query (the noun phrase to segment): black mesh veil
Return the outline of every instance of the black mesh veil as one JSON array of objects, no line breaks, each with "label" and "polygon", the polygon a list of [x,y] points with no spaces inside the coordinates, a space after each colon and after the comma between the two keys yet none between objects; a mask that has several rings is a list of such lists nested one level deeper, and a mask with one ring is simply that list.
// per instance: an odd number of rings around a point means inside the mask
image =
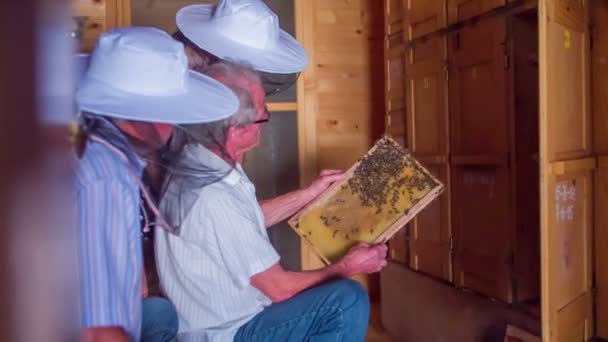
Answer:
[{"label": "black mesh veil", "polygon": [[[196,138],[197,134],[185,126],[176,126],[171,140],[163,154],[161,165],[166,171],[160,198],[171,198],[170,204],[163,201],[162,211],[168,223],[178,230],[182,223],[190,213],[192,208],[198,199],[202,188],[219,181],[225,177],[232,171],[234,163],[227,163],[225,168],[216,169],[212,167],[198,156],[191,155],[184,150],[197,145],[203,145]],[[218,151],[226,158],[230,158],[224,149],[222,143],[216,139],[213,148]]]},{"label": "black mesh veil", "polygon": [[[199,196],[201,189],[222,179],[231,172],[232,167],[228,166],[221,170],[211,168],[199,158],[183,158],[183,151],[188,145],[201,144],[196,138],[197,134],[186,126],[175,126],[171,140],[168,144],[163,144],[158,136],[158,143],[145,143],[130,136],[128,137],[121,132],[110,119],[95,115],[83,114],[79,119],[81,128],[86,136],[95,135],[109,142],[126,156],[129,163],[133,165],[138,165],[141,158],[149,164],[154,163],[163,170],[164,179],[160,194],[160,199],[164,196],[173,196],[172,208],[160,208],[163,215],[168,224],[178,233],[182,222],[186,218]],[[229,158],[220,141],[216,141],[213,148],[221,152],[224,157]]]}]

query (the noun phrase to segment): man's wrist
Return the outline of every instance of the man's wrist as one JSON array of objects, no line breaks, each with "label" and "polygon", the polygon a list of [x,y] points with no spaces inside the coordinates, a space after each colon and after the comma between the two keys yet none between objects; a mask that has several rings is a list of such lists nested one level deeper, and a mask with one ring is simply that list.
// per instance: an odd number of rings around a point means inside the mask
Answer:
[{"label": "man's wrist", "polygon": [[328,265],[329,272],[330,272],[332,276],[345,278],[349,277],[348,267],[347,267],[346,263],[341,260],[336,263],[329,266]]}]

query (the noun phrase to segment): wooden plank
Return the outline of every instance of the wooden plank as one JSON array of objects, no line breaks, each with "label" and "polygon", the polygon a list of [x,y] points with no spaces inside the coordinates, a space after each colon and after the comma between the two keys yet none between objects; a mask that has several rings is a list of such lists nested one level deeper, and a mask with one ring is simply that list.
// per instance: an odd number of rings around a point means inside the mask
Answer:
[{"label": "wooden plank", "polygon": [[337,118],[322,119],[317,122],[317,132],[319,133],[318,144],[320,147],[331,146],[339,146],[345,144],[351,145],[358,144],[361,140],[370,135],[370,128],[366,124],[366,120],[361,120],[344,118],[344,119]]},{"label": "wooden plank", "polygon": [[[592,89],[592,104],[594,137],[593,142],[595,154],[608,154],[608,121],[608,2],[604,1],[593,1],[594,7],[592,12],[594,17],[593,22],[593,28],[592,71],[591,75],[593,80]],[[604,336],[608,336],[608,333]]]},{"label": "wooden plank", "polygon": [[[405,146],[406,134],[405,103],[406,103],[405,88],[405,61],[404,44],[405,40],[404,29],[405,9],[403,0],[384,0],[384,21],[385,25],[384,36],[384,79],[385,101],[385,134],[392,137],[401,144]],[[396,234],[395,238],[389,243],[389,255],[395,260],[403,264],[407,264],[409,252],[408,231],[405,229]]]},{"label": "wooden plank", "polygon": [[506,5],[506,0],[447,0],[448,20],[450,24],[457,23],[490,11],[496,8]]},{"label": "wooden plank", "polygon": [[508,261],[513,249],[512,230],[513,219],[510,212],[511,186],[508,164],[508,121],[507,74],[504,68],[504,51],[501,44],[505,38],[505,22],[503,18],[489,18],[450,37],[448,41],[448,51],[450,59],[449,95],[450,111],[450,128],[452,176],[452,203],[459,203],[451,208],[454,242],[454,280],[455,284],[507,302],[512,302],[511,271]]},{"label": "wooden plank", "polygon": [[411,0],[407,1],[403,1],[406,3],[406,34],[409,40],[415,39],[445,27],[447,23],[446,8],[446,0]]},{"label": "wooden plank", "polygon": [[[553,99],[547,103],[547,110],[555,119],[548,121],[549,157],[550,161],[581,158],[591,154],[590,78],[589,65],[590,58],[589,33],[586,27],[581,31],[573,27],[581,28],[581,19],[575,21],[572,17],[573,13],[566,10],[571,2],[563,0],[561,6],[552,2],[548,10],[556,17],[556,21],[548,20],[546,34],[547,53],[552,56],[551,62],[547,66],[547,92],[553,94]],[[573,82],[581,87],[574,88],[562,86]],[[565,21],[569,26],[560,24]],[[567,17],[565,13],[572,13]]]},{"label": "wooden plank", "polygon": [[403,5],[404,1],[402,0],[384,0],[385,14],[385,34],[388,36],[394,35],[403,31],[403,22],[405,14]]},{"label": "wooden plank", "polygon": [[[448,106],[447,92],[445,39],[437,39],[428,42],[427,44],[411,48],[412,51],[408,51],[407,80],[407,113],[409,132],[408,137],[410,149],[418,156],[425,155],[448,155]],[[425,50],[438,53],[435,55],[426,52]]]},{"label": "wooden plank", "polygon": [[509,0],[508,4],[504,6],[496,8],[490,11],[457,23],[451,23],[446,27],[414,39],[407,43],[407,47],[414,46],[433,38],[440,37],[454,33],[483,20],[495,17],[500,17],[505,18],[513,15],[517,15],[537,8],[538,4],[538,0]]},{"label": "wooden plank", "polygon": [[120,4],[120,0],[102,0],[104,1],[101,1],[106,3],[106,7],[105,16],[107,29],[117,28],[118,24],[118,14],[119,10],[118,7]]},{"label": "wooden plank", "polygon": [[595,307],[596,311],[596,333],[600,338],[608,339],[608,269],[606,260],[608,260],[608,209],[608,181],[608,130],[608,1],[592,1],[593,7],[592,11],[593,19],[592,79],[593,144],[594,151],[598,156],[598,168],[594,177],[595,182],[594,187],[595,192],[594,215],[594,263],[596,287]]},{"label": "wooden plank", "polygon": [[594,234],[595,276],[597,292],[595,300],[596,308],[597,336],[604,338],[608,338],[608,270],[605,266],[608,259],[608,209],[608,176],[608,156],[603,156],[598,159],[598,168],[594,177],[595,202],[594,211]]},{"label": "wooden plank", "polygon": [[395,111],[399,110],[405,118],[405,57],[403,45],[394,48],[389,47],[386,51],[385,63],[386,77],[385,88],[386,86],[386,111]]},{"label": "wooden plank", "polygon": [[452,261],[450,240],[452,236],[450,220],[450,213],[449,168],[447,164],[432,165],[426,164],[425,166],[443,183],[446,189],[443,194],[416,217],[410,225],[410,267],[415,270],[425,273],[446,281],[452,281]]},{"label": "wooden plank", "polygon": [[81,39],[78,49],[82,52],[89,52],[94,48],[98,38],[103,32],[110,28],[106,20],[106,11],[107,9],[105,1],[96,2],[94,1],[72,1],[72,15],[79,23],[74,26],[80,26],[81,32]]},{"label": "wooden plank", "polygon": [[131,26],[131,21],[132,16],[131,9],[131,1],[129,0],[120,0],[118,10],[117,23],[117,27],[124,27]]},{"label": "wooden plank", "polygon": [[455,248],[454,279],[456,285],[474,290],[486,295],[508,302],[512,301],[512,290],[510,284],[510,271],[508,262],[512,247],[511,228],[514,220],[510,215],[510,194],[509,171],[506,167],[496,166],[453,166],[451,182],[452,188],[452,203],[459,203],[452,207],[452,219]]},{"label": "wooden plank", "polygon": [[[368,143],[365,141],[357,141],[357,144],[346,147],[337,145],[323,146],[319,146],[319,158],[318,163],[336,169],[347,170],[357,160],[350,155],[355,152],[361,153],[358,155],[363,155],[367,150]],[[362,139],[360,138],[356,140]]]},{"label": "wooden plank", "polygon": [[450,38],[448,42],[450,61],[449,94],[451,151],[457,155],[504,154],[508,151],[508,118],[507,75],[504,65],[504,49],[502,44],[506,34],[505,29],[506,23],[504,18],[489,18],[474,26],[464,29]]},{"label": "wooden plank", "polygon": [[268,110],[271,112],[290,112],[297,111],[298,107],[297,102],[269,102],[271,103],[267,103]]},{"label": "wooden plank", "polygon": [[554,247],[553,256],[555,260],[553,264],[554,270],[553,280],[557,282],[555,296],[556,306],[560,311],[574,300],[591,289],[591,228],[592,176],[592,171],[577,171],[549,178],[555,194],[550,202],[553,213],[550,219],[555,226]]},{"label": "wooden plank", "polygon": [[354,68],[362,68],[367,65],[368,65],[371,58],[371,56],[361,53],[362,49],[358,48],[354,48],[350,54],[346,54],[344,50],[340,51],[321,51],[317,52],[317,64],[309,64],[313,67],[323,68],[322,67],[341,65],[346,66]]},{"label": "wooden plank", "polygon": [[[445,185],[446,191],[410,224],[410,267],[416,270],[446,281],[452,281],[452,258],[450,241],[452,236],[450,206],[450,173],[448,163],[449,142],[446,61],[447,55],[445,38],[437,38],[408,49],[406,53],[406,92],[408,140],[410,149]],[[426,17],[432,17],[438,5],[436,0],[433,4],[418,2],[415,6],[429,6],[412,14],[414,19],[424,21]],[[408,21],[410,35],[414,28]],[[410,9],[415,9],[414,3],[409,3]]]},{"label": "wooden plank", "polygon": [[[367,84],[363,82],[345,82],[342,80],[323,78],[319,77],[317,81],[317,93],[336,93],[343,92],[347,93],[352,97],[361,96],[365,96],[369,95],[369,88]],[[335,95],[338,96],[347,96],[345,95]]]},{"label": "wooden plank", "polygon": [[[589,41],[587,25],[588,1],[580,2],[584,7],[581,12],[571,1],[539,0],[540,119],[541,215],[541,273],[543,341],[554,341],[588,340],[593,335],[592,254],[592,208],[594,203],[592,171],[586,170],[593,164],[585,159],[590,153],[589,79]],[[573,159],[584,159],[579,161],[562,163]]]},{"label": "wooden plank", "polygon": [[588,171],[592,170],[596,168],[596,158],[587,158],[585,159],[574,160],[562,161],[554,162],[550,164],[550,174],[557,176],[562,176],[570,173],[574,173],[584,171]]},{"label": "wooden plank", "polygon": [[98,37],[104,32],[116,28],[130,25],[131,19],[131,4],[130,0],[102,0],[98,1],[92,0],[86,0],[82,1],[72,0],[72,16],[83,22],[81,43],[79,45],[79,51],[85,52],[89,52],[95,47]]},{"label": "wooden plank", "polygon": [[369,27],[362,25],[360,16],[359,21],[357,25],[353,24],[343,24],[339,23],[328,25],[318,25],[317,29],[327,32],[324,35],[315,37],[315,43],[318,44],[322,51],[327,50],[328,47],[331,47],[331,42],[336,40],[339,37],[342,43],[338,46],[334,45],[334,48],[340,50],[355,50],[359,47],[366,45],[366,41],[361,39],[362,37],[366,37],[372,34]]},{"label": "wooden plank", "polygon": [[587,9],[585,5],[589,1],[573,0],[554,0],[549,10],[550,16],[556,23],[566,27],[568,27],[576,31],[581,32],[585,31],[587,23],[585,19]]},{"label": "wooden plank", "polygon": [[330,8],[326,9],[318,9],[316,12],[316,21],[318,25],[331,25],[338,24],[337,30],[347,30],[353,27],[356,27],[360,29],[366,29],[365,25],[363,25],[361,17],[366,14],[361,13],[361,9],[355,8],[345,8],[343,9]]},{"label": "wooden plank", "polygon": [[[105,18],[106,16],[107,1],[95,1],[91,0],[85,1],[78,1],[74,0],[72,3],[72,10],[75,15],[80,15],[90,17],[101,17]],[[116,0],[109,0],[114,1]]]},{"label": "wooden plank", "polygon": [[413,46],[409,47],[406,51],[407,55],[407,66],[408,66],[425,62],[437,60],[437,59],[447,63],[447,50],[445,37],[438,38],[430,39]]},{"label": "wooden plank", "polygon": [[317,2],[315,4],[317,11],[326,10],[361,10],[365,9],[367,4],[366,0],[352,0],[336,2],[321,1],[313,0]]},{"label": "wooden plank", "polygon": [[[306,186],[324,168],[347,168],[372,145],[374,139],[383,128],[384,114],[383,82],[382,77],[383,55],[371,51],[382,51],[384,26],[375,24],[382,21],[383,9],[373,0],[359,0],[353,1],[295,0],[296,18],[296,36],[308,53],[310,60],[309,66],[298,81],[298,124],[299,156],[301,184]],[[302,269],[312,269],[323,266],[319,259],[303,244],[302,251]]]},{"label": "wooden plank", "polygon": [[[297,88],[298,106],[298,136],[300,183],[304,186],[308,184],[316,177],[318,171],[317,161],[316,120],[315,116],[318,111],[316,88],[315,68],[309,67],[304,71],[302,75],[298,80]],[[315,65],[316,59],[314,47],[315,25],[314,15],[316,2],[311,3],[306,0],[294,0],[295,10],[296,37],[308,52],[310,65]],[[315,269],[323,266],[322,262],[309,248],[305,242],[301,242],[301,265],[303,270]]]},{"label": "wooden plank", "polygon": [[592,320],[580,319],[584,317],[593,317],[593,307],[591,294],[585,293],[576,299],[571,303],[559,311],[558,321],[556,329],[558,338],[555,340],[560,342],[581,341],[589,341],[589,336],[593,336],[593,325]]}]

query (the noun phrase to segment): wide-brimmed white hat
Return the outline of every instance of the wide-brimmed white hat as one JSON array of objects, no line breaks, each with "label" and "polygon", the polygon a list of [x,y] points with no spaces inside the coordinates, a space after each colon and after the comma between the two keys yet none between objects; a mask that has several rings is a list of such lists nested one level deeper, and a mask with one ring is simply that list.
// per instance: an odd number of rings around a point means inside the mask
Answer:
[{"label": "wide-brimmed white hat", "polygon": [[91,55],[87,70],[80,80],[76,96],[77,104],[80,110],[106,116],[144,122],[179,124],[186,124],[210,122],[227,118],[236,112],[239,104],[236,96],[224,85],[206,76],[189,69],[183,45],[173,39],[165,32],[154,28],[144,27],[130,27],[111,31],[102,35],[95,49]]},{"label": "wide-brimmed white hat", "polygon": [[221,0],[218,5],[193,5],[185,7],[179,10],[176,16],[176,22],[177,26],[184,36],[202,49],[220,58],[246,62],[259,71],[286,74],[295,73],[304,70],[308,63],[308,57],[302,46],[290,35],[279,28],[279,21],[277,16],[262,0]]}]

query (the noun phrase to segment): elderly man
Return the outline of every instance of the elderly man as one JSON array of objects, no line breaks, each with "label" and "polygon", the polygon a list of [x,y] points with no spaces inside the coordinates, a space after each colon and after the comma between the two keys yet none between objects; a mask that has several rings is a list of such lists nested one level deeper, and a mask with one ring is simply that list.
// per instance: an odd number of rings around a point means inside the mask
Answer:
[{"label": "elderly man", "polygon": [[[190,67],[195,70],[200,70],[223,59],[243,62],[268,75],[276,73],[293,73],[302,71],[308,63],[307,55],[301,45],[287,33],[279,28],[278,16],[270,10],[262,0],[222,0],[216,5],[193,5],[182,8],[175,18],[179,30],[173,37],[183,43]],[[334,181],[340,178],[342,173],[336,170],[323,170],[319,179],[312,184],[310,188],[303,191],[292,192],[260,203],[265,216],[267,228],[272,226],[290,216],[323,191]],[[153,163],[148,163],[144,178],[155,195],[161,191],[160,187],[165,176],[165,169]],[[147,258],[152,254],[154,233],[146,233],[144,244],[146,269],[153,289],[158,288],[155,265],[152,258]],[[168,223],[177,226],[181,223],[170,217]],[[184,198],[188,194],[181,194]]]},{"label": "elderly man", "polygon": [[[142,319],[155,319],[142,317],[142,257],[140,231],[140,207],[145,203],[156,209],[140,179],[147,157],[165,144],[175,124],[208,122],[225,118],[234,113],[238,107],[238,100],[225,86],[205,76],[189,70],[183,46],[164,32],[151,28],[130,28],[112,31],[101,36],[77,91],[77,103],[84,115],[83,133],[77,143],[80,159],[76,162],[75,181],[80,248],[79,269],[80,273],[82,341],[140,341],[166,341],[174,337],[164,325],[142,323]],[[162,311],[166,303],[159,299],[152,304],[153,309]],[[164,228],[171,229],[161,217],[156,217]]]},{"label": "elderly man", "polygon": [[[363,341],[368,324],[369,304],[365,290],[355,281],[344,279],[356,274],[377,272],[386,265],[386,246],[357,245],[341,261],[322,269],[306,272],[287,272],[279,265],[279,257],[269,241],[266,231],[267,218],[257,202],[254,188],[241,167],[244,154],[257,145],[262,123],[268,120],[268,113],[264,108],[264,93],[256,73],[247,68],[226,62],[220,62],[211,66],[206,73],[234,90],[240,100],[240,107],[236,114],[227,119],[210,124],[180,126],[176,133],[183,131],[187,136],[176,161],[177,169],[189,171],[179,174],[174,173],[169,176],[165,194],[161,201],[161,210],[167,217],[180,222],[180,233],[177,237],[157,228],[156,245],[158,267],[163,289],[177,307],[180,323],[179,339],[186,341],[301,341],[308,340]],[[302,197],[311,199],[303,190]]]},{"label": "elderly man", "polygon": [[[308,57],[303,47],[290,35],[279,27],[279,17],[261,0],[221,0],[217,5],[201,4],[190,5],[179,10],[176,16],[176,23],[179,30],[173,36],[184,44],[191,69],[202,70],[213,64],[224,60],[236,62],[250,66],[255,70],[267,74],[283,74],[298,73],[304,70],[308,63]],[[325,190],[329,185],[342,177],[342,172],[338,170],[323,170],[318,178],[307,190],[288,193],[260,203],[265,218],[266,226],[270,227],[293,215]]]},{"label": "elderly man", "polygon": [[[302,46],[286,32],[280,29],[278,16],[261,0],[221,0],[217,5],[201,4],[187,6],[179,10],[176,16],[176,24],[180,30],[173,37],[184,44],[190,67],[195,70],[202,70],[213,64],[225,60],[250,65],[254,70],[268,74],[300,73],[308,65],[308,57]],[[321,193],[330,185],[342,177],[342,172],[338,170],[322,170],[319,178],[303,191],[290,192],[281,196],[260,202],[267,227],[270,227],[293,215]],[[162,172],[155,172],[157,175],[152,183],[160,183]],[[172,224],[179,225],[178,221],[174,222],[169,219]]]}]

